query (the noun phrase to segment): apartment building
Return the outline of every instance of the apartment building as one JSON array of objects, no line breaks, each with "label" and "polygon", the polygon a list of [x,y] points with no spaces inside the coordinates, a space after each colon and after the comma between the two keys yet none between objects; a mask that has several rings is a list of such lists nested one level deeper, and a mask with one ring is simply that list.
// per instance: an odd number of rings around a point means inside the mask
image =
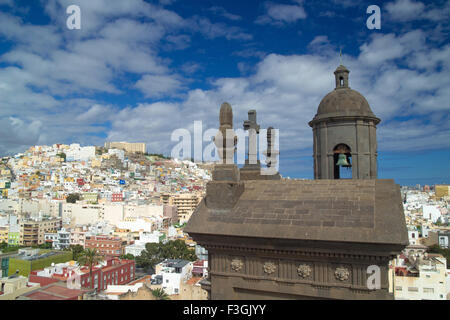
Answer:
[{"label": "apartment building", "polygon": [[188,193],[184,194],[177,194],[172,197],[171,201],[169,201],[169,205],[173,205],[173,206],[177,207],[177,211],[179,223],[182,224],[188,221],[190,217],[195,210],[202,199],[198,194],[192,193]]},{"label": "apartment building", "polygon": [[52,248],[58,250],[60,250],[69,249],[70,245],[70,239],[71,233],[67,230],[65,228],[61,228],[55,235],[57,236],[52,240]]},{"label": "apartment building", "polygon": [[85,243],[85,248],[93,249],[97,249],[100,254],[106,257],[118,257],[123,255],[124,249],[126,242],[121,239],[117,237],[105,236],[86,236]]},{"label": "apartment building", "polygon": [[70,245],[80,245],[84,247],[85,247],[85,237],[87,232],[87,228],[85,227],[78,226],[71,229],[70,230]]},{"label": "apartment building", "polygon": [[399,258],[408,261],[408,263],[397,263],[393,270],[393,280],[394,296],[396,300],[447,300],[447,282],[446,260],[442,255],[436,254],[425,254],[414,257],[410,255],[408,257],[402,256]]},{"label": "apartment building", "polygon": [[62,220],[59,218],[43,218],[34,220],[30,219],[21,221],[20,226],[20,236],[19,243],[20,245],[29,246],[40,245],[45,243],[45,233],[56,233],[62,226]]}]

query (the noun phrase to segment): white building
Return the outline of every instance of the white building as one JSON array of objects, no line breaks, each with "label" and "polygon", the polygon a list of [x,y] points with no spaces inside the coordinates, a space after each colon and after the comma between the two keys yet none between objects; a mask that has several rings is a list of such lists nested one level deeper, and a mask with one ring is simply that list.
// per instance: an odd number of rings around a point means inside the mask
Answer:
[{"label": "white building", "polygon": [[177,259],[166,259],[166,260],[157,265],[156,266],[156,274],[162,276],[162,287],[168,295],[177,294],[180,292],[180,287],[182,282],[186,281],[193,276],[192,275],[193,263],[185,260]]},{"label": "white building", "polygon": [[153,232],[142,232],[141,230],[139,240],[136,240],[134,244],[126,246],[125,249],[125,254],[131,254],[136,257],[136,256],[140,256],[142,251],[145,250],[145,245],[148,243],[159,243],[160,239],[161,233],[157,231]]},{"label": "white building", "polygon": [[434,223],[438,222],[437,221],[441,216],[441,212],[437,206],[433,205],[423,205],[423,218],[429,220],[430,220]]},{"label": "white building", "polygon": [[61,228],[57,233],[56,241],[55,239],[53,242],[52,247],[57,250],[60,250],[69,249],[71,242],[70,244],[70,239],[71,233],[64,228]]},{"label": "white building", "polygon": [[414,245],[419,244],[419,232],[416,230],[408,230],[408,235],[409,243],[410,245]]}]

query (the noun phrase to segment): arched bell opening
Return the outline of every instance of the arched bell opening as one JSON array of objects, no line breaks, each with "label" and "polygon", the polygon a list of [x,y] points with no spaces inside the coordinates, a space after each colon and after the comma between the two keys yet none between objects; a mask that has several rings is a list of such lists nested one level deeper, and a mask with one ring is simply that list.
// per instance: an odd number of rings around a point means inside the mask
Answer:
[{"label": "arched bell opening", "polygon": [[352,179],[352,171],[351,150],[349,146],[345,144],[338,144],[333,150],[334,155],[333,159],[334,169],[334,179]]}]

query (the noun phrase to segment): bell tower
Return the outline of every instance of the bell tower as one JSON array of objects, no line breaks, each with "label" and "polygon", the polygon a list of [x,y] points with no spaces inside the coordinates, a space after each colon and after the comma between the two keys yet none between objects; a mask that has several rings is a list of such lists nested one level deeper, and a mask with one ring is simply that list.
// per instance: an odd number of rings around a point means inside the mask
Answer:
[{"label": "bell tower", "polygon": [[341,179],[345,178],[358,179],[377,179],[377,150],[376,127],[380,121],[373,113],[366,99],[358,92],[349,88],[349,70],[341,64],[334,72],[336,88],[326,95],[320,103],[316,115],[309,124],[313,128],[314,148],[313,154],[314,160],[314,179]]}]

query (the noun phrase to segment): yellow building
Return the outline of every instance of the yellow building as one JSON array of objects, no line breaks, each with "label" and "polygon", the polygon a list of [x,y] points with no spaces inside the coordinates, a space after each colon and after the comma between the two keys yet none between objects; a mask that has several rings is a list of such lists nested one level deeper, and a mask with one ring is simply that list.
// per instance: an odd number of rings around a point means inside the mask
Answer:
[{"label": "yellow building", "polygon": [[0,243],[8,243],[9,227],[10,226],[3,226],[5,227],[0,227]]},{"label": "yellow building", "polygon": [[450,195],[450,185],[435,185],[435,194],[437,198],[441,198]]},{"label": "yellow building", "polygon": [[144,143],[138,143],[118,142],[106,142],[104,146],[104,147],[108,149],[112,149],[112,148],[124,150],[131,153],[138,153],[136,152],[145,153],[146,151],[146,144]]},{"label": "yellow building", "polygon": [[202,198],[196,194],[191,193],[189,194],[180,194],[173,197],[172,201],[172,205],[177,206],[177,212],[180,224],[187,222],[192,214],[195,210],[200,202]]},{"label": "yellow building", "polygon": [[95,168],[96,167],[100,167],[101,165],[101,160],[99,159],[92,159],[91,162],[91,167]]}]

